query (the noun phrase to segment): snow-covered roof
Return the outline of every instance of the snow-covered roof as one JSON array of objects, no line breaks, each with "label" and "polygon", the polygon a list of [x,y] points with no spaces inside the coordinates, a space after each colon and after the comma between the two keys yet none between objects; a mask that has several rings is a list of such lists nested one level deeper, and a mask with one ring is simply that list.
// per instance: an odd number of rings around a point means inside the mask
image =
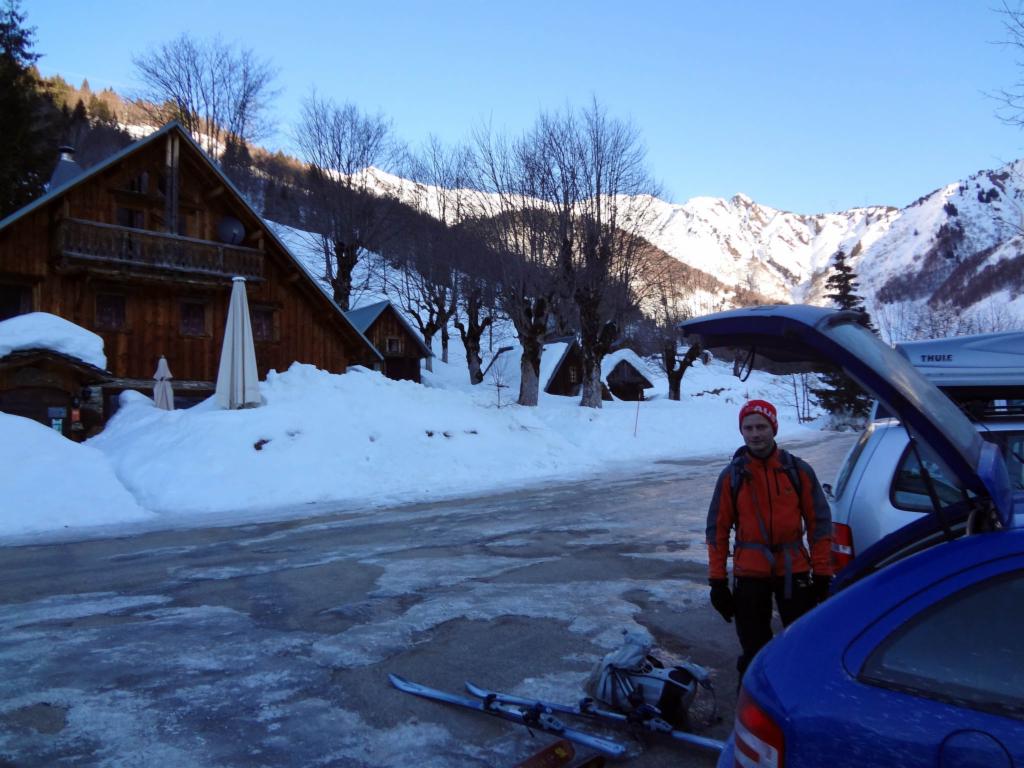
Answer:
[{"label": "snow-covered roof", "polygon": [[644,361],[631,349],[625,348],[610,353],[603,358],[601,369],[601,380],[607,384],[608,377],[619,363],[625,362],[632,366],[646,380],[645,389],[653,387],[651,380],[654,377]]},{"label": "snow-covered roof", "polygon": [[5,357],[13,352],[38,349],[51,350],[85,362],[100,369],[106,369],[107,361],[105,356],[103,338],[58,316],[43,312],[34,312],[16,316],[0,322],[0,357]]},{"label": "snow-covered roof", "polygon": [[546,392],[556,376],[575,341],[575,337],[564,337],[564,338],[545,343],[541,358],[539,379],[542,390]]}]

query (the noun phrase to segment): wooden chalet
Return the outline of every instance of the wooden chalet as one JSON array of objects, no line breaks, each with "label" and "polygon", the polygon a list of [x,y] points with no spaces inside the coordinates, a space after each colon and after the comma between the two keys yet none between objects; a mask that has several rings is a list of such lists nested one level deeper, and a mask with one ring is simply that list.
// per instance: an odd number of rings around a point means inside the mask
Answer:
[{"label": "wooden chalet", "polygon": [[[176,120],[91,168],[51,188],[45,195],[0,221],[0,319],[33,311],[50,312],[102,336],[110,374],[99,386],[104,419],[116,408],[116,395],[129,388],[152,394],[152,375],[162,353],[173,371],[177,403],[195,402],[213,393],[233,276],[245,276],[260,379],[271,369],[284,370],[297,360],[340,374],[351,364],[379,365],[380,356]],[[0,387],[14,388],[11,378],[0,380]]]},{"label": "wooden chalet", "polygon": [[432,352],[421,339],[419,335],[393,306],[388,300],[347,311],[346,316],[355,328],[365,335],[382,355],[384,359],[383,372],[387,378],[420,382],[421,359],[432,356]]}]

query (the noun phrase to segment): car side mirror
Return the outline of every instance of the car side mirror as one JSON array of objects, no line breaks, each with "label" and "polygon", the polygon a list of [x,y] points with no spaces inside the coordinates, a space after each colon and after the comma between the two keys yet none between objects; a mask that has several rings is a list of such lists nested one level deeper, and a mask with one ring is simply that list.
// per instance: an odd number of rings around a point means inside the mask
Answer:
[{"label": "car side mirror", "polygon": [[826,495],[830,499],[834,499],[833,488],[831,484],[826,483],[821,486]]}]

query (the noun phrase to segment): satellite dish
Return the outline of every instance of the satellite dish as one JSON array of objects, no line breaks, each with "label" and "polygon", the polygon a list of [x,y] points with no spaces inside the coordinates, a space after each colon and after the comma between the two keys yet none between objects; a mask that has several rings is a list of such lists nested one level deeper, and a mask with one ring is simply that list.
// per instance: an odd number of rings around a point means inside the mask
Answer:
[{"label": "satellite dish", "polygon": [[224,216],[217,225],[217,236],[219,241],[226,244],[235,245],[241,243],[245,235],[245,230],[243,224],[236,218],[229,216]]}]

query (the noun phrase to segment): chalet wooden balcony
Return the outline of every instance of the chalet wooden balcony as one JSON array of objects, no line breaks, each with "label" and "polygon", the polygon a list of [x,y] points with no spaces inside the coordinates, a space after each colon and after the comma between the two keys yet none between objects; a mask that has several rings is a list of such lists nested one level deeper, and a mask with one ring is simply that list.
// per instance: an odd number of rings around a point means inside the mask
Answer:
[{"label": "chalet wooden balcony", "polygon": [[259,281],[263,276],[264,252],[260,250],[133,228],[77,219],[67,218],[59,223],[57,242],[58,254],[68,260],[82,260],[132,268],[147,268],[199,275],[223,277],[240,276]]}]

